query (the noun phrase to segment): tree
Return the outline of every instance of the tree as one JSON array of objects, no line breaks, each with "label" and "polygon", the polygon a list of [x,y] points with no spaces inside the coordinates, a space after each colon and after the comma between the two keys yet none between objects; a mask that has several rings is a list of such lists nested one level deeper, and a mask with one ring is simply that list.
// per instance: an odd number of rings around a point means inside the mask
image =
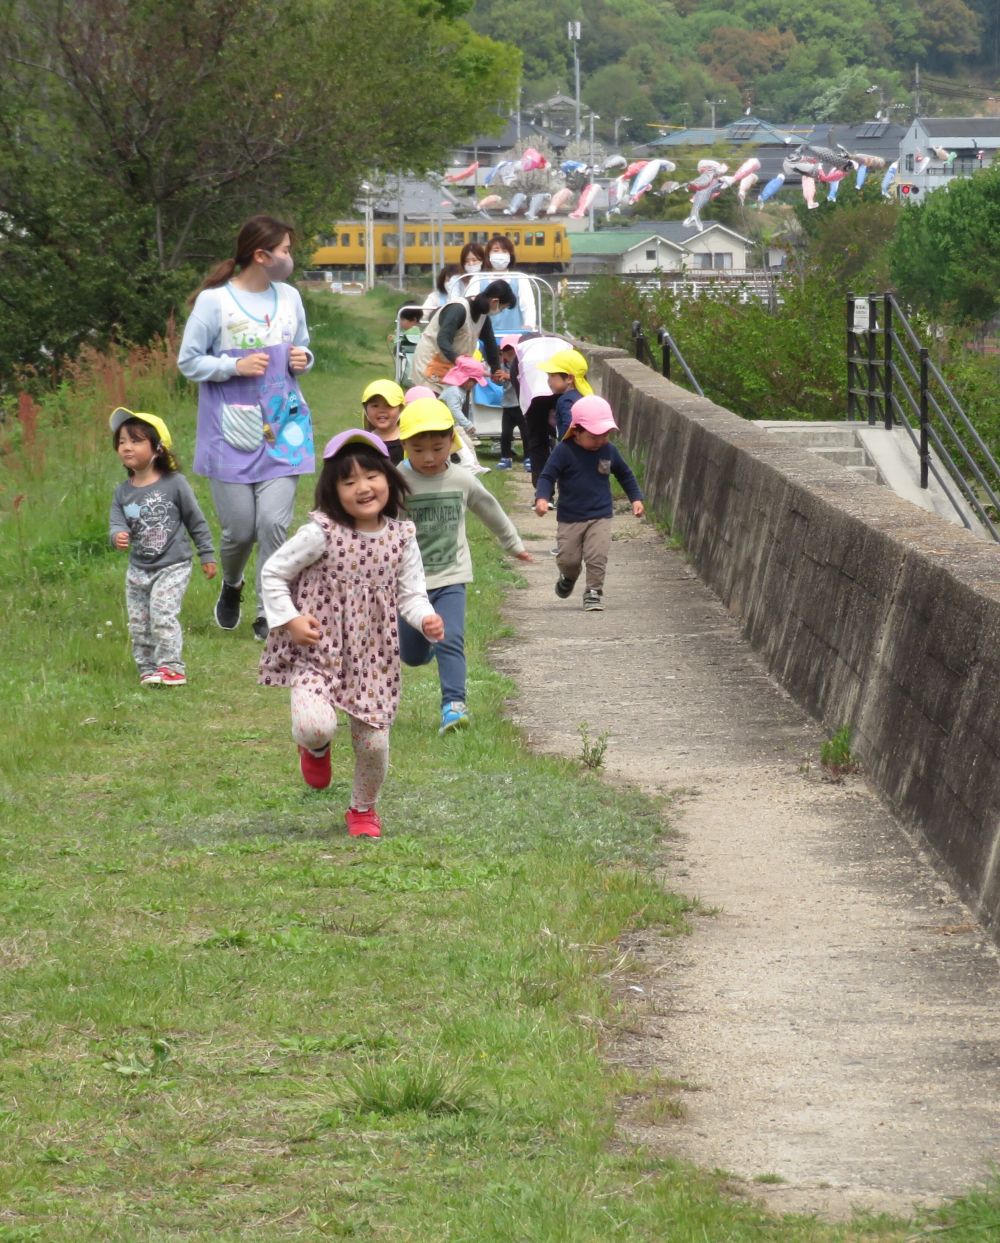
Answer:
[{"label": "tree", "polygon": [[948,188],[932,192],[920,206],[907,205],[901,214],[898,230],[889,251],[890,270],[904,298],[934,315],[958,323],[981,323],[1000,310],[1000,166],[995,166],[966,180],[953,179]]},{"label": "tree", "polygon": [[[148,332],[133,293],[148,294],[157,304],[150,314],[160,325],[176,287],[171,272],[228,254],[235,225],[253,211],[269,210],[295,220],[304,236],[352,203],[357,182],[372,171],[422,170],[441,163],[449,146],[499,124],[497,110],[513,98],[520,63],[516,50],[493,43],[454,19],[465,0],[379,0],[285,0],[279,4],[256,0],[0,0],[0,238],[6,279],[11,255],[31,251],[40,257],[45,286],[21,263],[14,270],[20,286],[4,291],[22,309],[62,302],[67,312],[58,328],[50,320],[38,340],[52,356],[67,351],[75,338]],[[97,270],[112,257],[118,264],[114,317],[79,318],[78,307],[97,315],[90,283],[105,285]],[[31,356],[25,344],[14,357],[0,341],[0,361]],[[66,214],[54,220],[52,201]]]}]

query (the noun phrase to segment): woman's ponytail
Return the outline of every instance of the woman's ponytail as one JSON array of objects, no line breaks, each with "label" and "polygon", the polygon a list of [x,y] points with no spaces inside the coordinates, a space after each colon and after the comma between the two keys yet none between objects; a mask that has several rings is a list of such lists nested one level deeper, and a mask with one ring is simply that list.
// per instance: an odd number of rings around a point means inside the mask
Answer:
[{"label": "woman's ponytail", "polygon": [[187,302],[191,305],[202,291],[224,285],[231,279],[238,269],[242,270],[250,265],[257,250],[261,249],[270,251],[279,246],[286,236],[294,239],[294,231],[291,225],[264,214],[249,218],[242,226],[237,237],[235,257],[227,259],[217,264],[190,297]]}]

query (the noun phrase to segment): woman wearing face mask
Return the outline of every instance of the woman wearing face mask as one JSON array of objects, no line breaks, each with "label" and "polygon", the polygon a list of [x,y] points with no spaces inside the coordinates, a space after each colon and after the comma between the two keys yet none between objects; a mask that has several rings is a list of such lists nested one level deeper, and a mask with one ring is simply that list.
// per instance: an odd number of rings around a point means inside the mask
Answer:
[{"label": "woman wearing face mask", "polygon": [[267,627],[260,591],[260,567],[285,540],[292,515],[298,476],[314,470],[313,435],[309,411],[296,378],[312,366],[308,329],[299,292],[287,282],[293,270],[291,226],[261,214],[245,221],[237,236],[234,256],[216,265],[191,297],[192,309],[184,331],[177,364],[182,374],[199,385],[198,418],[194,471],[208,478],[221,532],[222,585],[214,616],[222,629],[235,630],[240,623],[244,568],[257,544],[257,587],[253,629],[256,639],[266,639]]},{"label": "woman wearing face mask", "polygon": [[483,245],[478,242],[468,242],[461,249],[459,259],[460,272],[451,279],[447,287],[449,299],[453,300],[465,296],[469,282],[478,277],[485,267],[486,263],[486,254]]},{"label": "woman wearing face mask", "polygon": [[492,280],[476,295],[451,301],[436,313],[422,333],[412,359],[411,374],[414,384],[430,386],[436,393],[441,390],[443,377],[462,355],[472,356],[480,348],[494,379],[499,380],[506,374],[502,371],[498,345],[491,326],[491,319],[504,309],[515,305],[515,296],[510,286],[503,280]]},{"label": "woman wearing face mask", "polygon": [[494,235],[486,246],[486,265],[481,275],[470,278],[466,291],[467,295],[476,294],[488,281],[500,278],[505,279],[514,290],[518,305],[493,317],[492,326],[496,335],[534,331],[538,328],[536,303],[530,279],[513,271],[516,266],[516,256],[514,247],[508,236]]}]

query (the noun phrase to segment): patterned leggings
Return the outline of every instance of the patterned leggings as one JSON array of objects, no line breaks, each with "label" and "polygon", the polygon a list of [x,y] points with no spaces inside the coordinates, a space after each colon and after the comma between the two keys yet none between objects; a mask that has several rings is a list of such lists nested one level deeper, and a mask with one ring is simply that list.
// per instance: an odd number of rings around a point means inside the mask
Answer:
[{"label": "patterned leggings", "polygon": [[[348,714],[355,761],[352,801],[351,806],[358,810],[373,808],[388,771],[388,753],[389,731],[371,726]],[[291,687],[292,736],[296,743],[314,752],[321,752],[328,746],[337,728],[336,710],[328,699],[311,687]]]},{"label": "patterned leggings", "polygon": [[133,654],[140,673],[148,673],[163,667],[183,674],[182,637],[179,616],[184,595],[192,574],[192,564],[190,560],[151,571],[130,564],[126,577],[126,600]]}]

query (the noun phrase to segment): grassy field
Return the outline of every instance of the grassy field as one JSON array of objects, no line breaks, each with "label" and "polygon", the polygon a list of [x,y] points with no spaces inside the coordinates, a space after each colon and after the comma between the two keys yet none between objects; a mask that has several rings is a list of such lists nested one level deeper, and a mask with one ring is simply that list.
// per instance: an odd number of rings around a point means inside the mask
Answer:
[{"label": "grassy field", "polygon": [[[663,1089],[602,1062],[601,1049],[631,1017],[618,983],[629,971],[617,943],[629,930],[650,926],[684,936],[691,903],[663,891],[652,873],[665,832],[664,809],[637,794],[606,788],[582,765],[528,755],[502,710],[515,689],[488,665],[487,646],[502,633],[498,606],[519,583],[496,544],[473,522],[477,576],[469,625],[471,731],[439,740],[434,670],[408,671],[380,808],[387,836],[379,843],[347,839],[341,818],[350,790],[350,745],[336,738],[332,789],[317,794],[300,781],[283,693],[259,689],[250,628],[223,634],[210,620],[215,587],[195,577],[184,606],[189,687],[140,691],[128,645],[123,601],[124,557],[106,546],[106,508],[121,473],[105,430],[108,411],[118,400],[165,415],[184,461],[193,451],[194,398],[175,378],[167,350],[119,361],[91,359],[63,389],[7,427],[0,483],[0,580],[6,604],[0,670],[6,726],[0,756],[0,1042],[0,1240],[239,1240],[330,1239],[552,1243],[902,1240],[918,1226],[866,1219],[839,1228],[797,1218],[772,1219],[727,1192],[727,1180],[623,1145],[615,1136],[615,1100]],[[374,295],[311,305],[318,366],[306,384],[321,439],[356,422],[362,385],[390,367],[383,339],[396,300]],[[997,1204],[982,1198],[933,1223],[949,1241],[987,1239]],[[506,480],[486,477],[502,498]]]}]

